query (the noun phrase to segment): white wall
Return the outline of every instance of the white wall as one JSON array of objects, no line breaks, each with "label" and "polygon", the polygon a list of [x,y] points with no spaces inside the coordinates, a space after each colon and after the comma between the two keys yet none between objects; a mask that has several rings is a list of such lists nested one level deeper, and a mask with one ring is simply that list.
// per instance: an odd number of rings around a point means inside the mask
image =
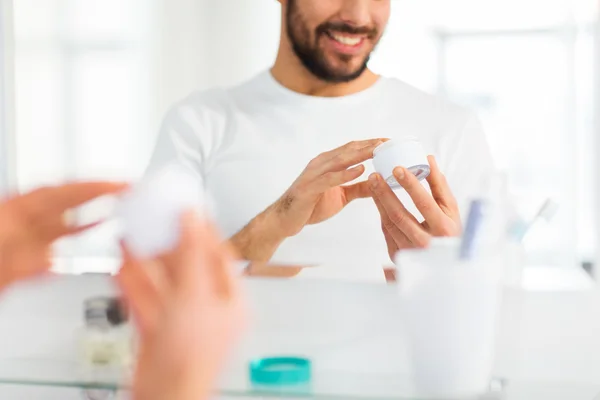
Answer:
[{"label": "white wall", "polygon": [[[280,4],[275,0],[14,0],[16,18],[17,106],[16,162],[8,161],[13,166],[21,190],[74,177],[91,178],[137,179],[145,167],[166,109],[193,91],[213,86],[229,86],[246,79],[272,64],[279,41]],[[562,207],[552,224],[539,226],[526,243],[535,264],[573,265],[574,254],[585,260],[595,247],[590,220],[598,202],[590,200],[596,168],[585,160],[597,158],[590,144],[593,133],[587,122],[592,113],[590,52],[585,45],[570,49],[555,33],[514,38],[511,30],[538,27],[562,30],[582,18],[582,27],[591,22],[595,14],[587,8],[598,0],[488,0],[483,6],[479,0],[393,0],[391,22],[370,66],[385,75],[399,78],[429,92],[440,92],[477,110],[483,118],[498,164],[508,170],[524,217],[531,217],[547,196],[556,197]],[[72,247],[84,256],[107,255],[106,245],[113,237],[94,232]],[[454,39],[446,48],[446,65],[440,62],[439,26],[449,35],[471,29],[482,34],[481,40]],[[583,73],[564,72],[578,62],[583,65]],[[543,152],[530,152],[541,139],[546,145]],[[484,32],[492,26],[505,33],[489,36]],[[438,88],[437,80],[445,75],[445,91]],[[582,28],[580,43],[591,41]],[[6,157],[0,154],[0,172],[5,166]],[[65,13],[65,4],[77,10]],[[74,24],[69,33],[63,28]]]},{"label": "white wall", "polygon": [[[594,114],[594,127],[595,133],[593,142],[594,146],[595,154],[600,154],[600,74],[595,74],[594,78],[595,78],[594,102],[596,110]],[[596,267],[594,270],[594,276],[597,280],[600,275],[600,272],[598,266],[600,266],[600,211],[596,207],[594,216],[596,239],[596,259],[595,257]],[[595,39],[595,46],[594,71],[600,71],[600,0],[597,0],[597,18],[599,22],[596,26]],[[596,204],[600,204],[600,174],[596,175],[593,200]],[[596,171],[600,170],[600,157],[594,157],[595,163],[594,168]]]},{"label": "white wall", "polygon": [[13,109],[13,46],[12,23],[12,0],[0,0],[0,161],[0,196],[4,195],[12,186],[11,171],[11,166],[14,165],[12,158],[12,141],[14,126]]},{"label": "white wall", "polygon": [[161,116],[176,101],[181,99],[195,89],[203,89],[215,86],[228,86],[240,82],[269,67],[274,60],[279,41],[280,11],[279,3],[274,0],[245,0],[225,1],[203,0],[158,0],[155,17],[155,26],[159,27],[156,36],[154,54],[158,101],[155,106],[157,111],[156,115]]}]

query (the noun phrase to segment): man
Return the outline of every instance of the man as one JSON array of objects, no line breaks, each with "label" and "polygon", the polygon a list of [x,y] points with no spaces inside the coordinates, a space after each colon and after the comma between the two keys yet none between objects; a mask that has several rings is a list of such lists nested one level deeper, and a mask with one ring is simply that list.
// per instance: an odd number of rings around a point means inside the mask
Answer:
[{"label": "man", "polygon": [[[281,39],[276,61],[271,69],[236,87],[195,93],[175,106],[166,117],[150,166],[152,170],[175,158],[193,168],[197,173],[201,184],[214,199],[216,221],[243,258],[255,262],[249,272],[256,274],[274,274],[273,270],[259,268],[260,264],[269,261],[311,264],[322,260],[345,263],[344,274],[360,279],[382,276],[381,266],[390,265],[394,252],[405,248],[426,246],[432,236],[460,235],[460,208],[478,191],[493,168],[489,150],[478,120],[468,111],[426,94],[400,81],[379,76],[367,67],[369,58],[382,36],[390,15],[391,0],[280,0],[282,11]],[[434,158],[430,158],[432,173],[426,188],[403,169],[396,170],[395,175],[405,190],[394,193],[374,174],[368,182],[364,178],[373,172],[370,160],[374,148],[386,139],[417,138]],[[351,263],[361,265],[352,271]],[[371,197],[375,200],[357,200]]]}]

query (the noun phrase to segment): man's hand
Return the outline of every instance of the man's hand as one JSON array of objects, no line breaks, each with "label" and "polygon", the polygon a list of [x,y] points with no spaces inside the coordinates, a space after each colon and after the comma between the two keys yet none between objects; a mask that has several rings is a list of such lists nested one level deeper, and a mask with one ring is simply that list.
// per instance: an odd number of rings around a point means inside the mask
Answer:
[{"label": "man's hand", "polygon": [[227,243],[223,244],[213,227],[204,221],[200,221],[193,211],[181,217],[182,230],[180,242],[175,250],[152,260],[138,260],[123,245],[123,265],[116,278],[130,307],[140,334],[140,350],[133,385],[133,398],[137,400],[170,399],[175,400],[209,398],[233,341],[242,333],[245,322],[245,308],[242,299],[240,285],[233,267],[233,258]]},{"label": "man's hand", "polygon": [[366,169],[361,163],[372,158],[375,148],[386,139],[373,139],[362,141],[351,142],[331,151],[321,154],[312,160],[301,174],[280,199],[252,221],[249,225],[231,239],[232,242],[243,258],[252,261],[268,261],[274,252],[284,239],[298,234],[306,225],[320,223],[334,216],[355,199],[371,197],[371,192],[367,181],[345,186],[344,185],[360,177]]},{"label": "man's hand", "polygon": [[334,216],[353,200],[372,196],[366,181],[348,186],[343,185],[360,177],[365,172],[365,167],[361,163],[372,158],[374,148],[383,142],[380,138],[373,140],[352,142],[331,151],[321,154],[312,160],[303,172],[278,201],[272,206],[281,224],[280,228],[286,237],[293,236],[300,232],[305,225],[316,224],[324,221]]},{"label": "man's hand", "polygon": [[64,236],[77,234],[94,226],[98,223],[82,226],[73,226],[68,223],[66,213],[71,209],[79,206],[100,196],[117,193],[125,188],[125,184],[105,182],[85,182],[66,184],[61,186],[41,188],[27,194],[13,197],[0,204],[0,290],[15,281],[29,277],[47,271],[51,265],[51,247],[54,241]]},{"label": "man's hand", "polygon": [[390,256],[393,260],[396,253],[402,249],[427,247],[432,237],[449,236],[459,236],[462,231],[459,210],[455,199],[433,156],[429,156],[428,160],[431,168],[431,173],[427,180],[431,189],[432,195],[428,193],[415,176],[406,169],[398,166],[394,171],[394,176],[399,183],[408,193],[425,220],[422,224],[406,209],[382,177],[378,174],[372,174],[369,179],[372,195],[381,217],[381,223]]}]

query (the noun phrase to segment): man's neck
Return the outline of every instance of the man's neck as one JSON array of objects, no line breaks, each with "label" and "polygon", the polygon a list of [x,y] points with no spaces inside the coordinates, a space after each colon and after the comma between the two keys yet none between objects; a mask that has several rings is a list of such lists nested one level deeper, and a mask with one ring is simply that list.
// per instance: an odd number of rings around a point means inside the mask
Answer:
[{"label": "man's neck", "polygon": [[312,74],[298,62],[287,62],[279,56],[271,70],[272,77],[285,87],[293,91],[303,94],[322,97],[338,97],[348,95],[362,91],[370,87],[378,80],[379,76],[367,69],[357,78],[351,82],[337,83],[326,82],[319,79]]}]

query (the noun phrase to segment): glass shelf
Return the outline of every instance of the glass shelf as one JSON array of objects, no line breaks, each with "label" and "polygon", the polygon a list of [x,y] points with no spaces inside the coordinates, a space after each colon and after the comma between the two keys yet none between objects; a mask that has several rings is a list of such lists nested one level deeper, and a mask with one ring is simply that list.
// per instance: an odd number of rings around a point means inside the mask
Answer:
[{"label": "glass shelf", "polygon": [[[230,398],[288,398],[300,398],[321,400],[422,400],[412,389],[406,376],[391,375],[374,375],[337,371],[323,371],[315,370],[311,384],[307,386],[283,387],[256,387],[249,382],[246,371],[238,370],[229,372],[219,386],[218,394]],[[75,362],[44,359],[0,359],[0,385],[5,384],[42,387],[69,388],[81,389],[88,399],[111,399],[113,393],[129,389],[130,375],[128,371],[116,369],[90,370]],[[479,397],[463,398],[453,400],[551,400],[557,399],[582,400],[600,400],[600,384],[575,384],[577,383],[511,381],[496,379],[491,382],[489,392]]]},{"label": "glass shelf", "polygon": [[[266,386],[254,386],[249,382],[245,371],[229,371],[219,388],[219,393],[229,397],[250,398],[248,397],[277,398],[283,396],[297,398],[324,399],[389,400],[394,399],[411,400],[419,399],[412,393],[408,380],[398,376],[370,375],[346,372],[324,371],[314,371],[312,382],[308,385],[278,387]],[[116,368],[90,368],[76,362],[41,359],[8,359],[0,361],[0,384],[77,388],[85,390],[99,390],[114,391],[127,390],[130,386],[130,371]],[[503,392],[503,381],[497,380],[492,383],[490,391],[487,395],[467,400],[501,400]]]},{"label": "glass shelf", "polygon": [[[219,388],[219,393],[225,396],[243,398],[280,398],[284,396],[294,398],[364,400],[418,400],[407,379],[393,375],[370,375],[344,372],[314,370],[312,382],[308,385],[285,387],[254,387],[248,380],[246,371],[229,371]],[[130,372],[122,369],[114,368],[92,369],[76,362],[62,361],[46,359],[0,359],[0,384],[73,388],[85,390],[97,390],[114,391],[127,390],[130,386]],[[495,379],[490,386],[490,392],[486,395],[467,400],[504,400],[505,381]]]}]

